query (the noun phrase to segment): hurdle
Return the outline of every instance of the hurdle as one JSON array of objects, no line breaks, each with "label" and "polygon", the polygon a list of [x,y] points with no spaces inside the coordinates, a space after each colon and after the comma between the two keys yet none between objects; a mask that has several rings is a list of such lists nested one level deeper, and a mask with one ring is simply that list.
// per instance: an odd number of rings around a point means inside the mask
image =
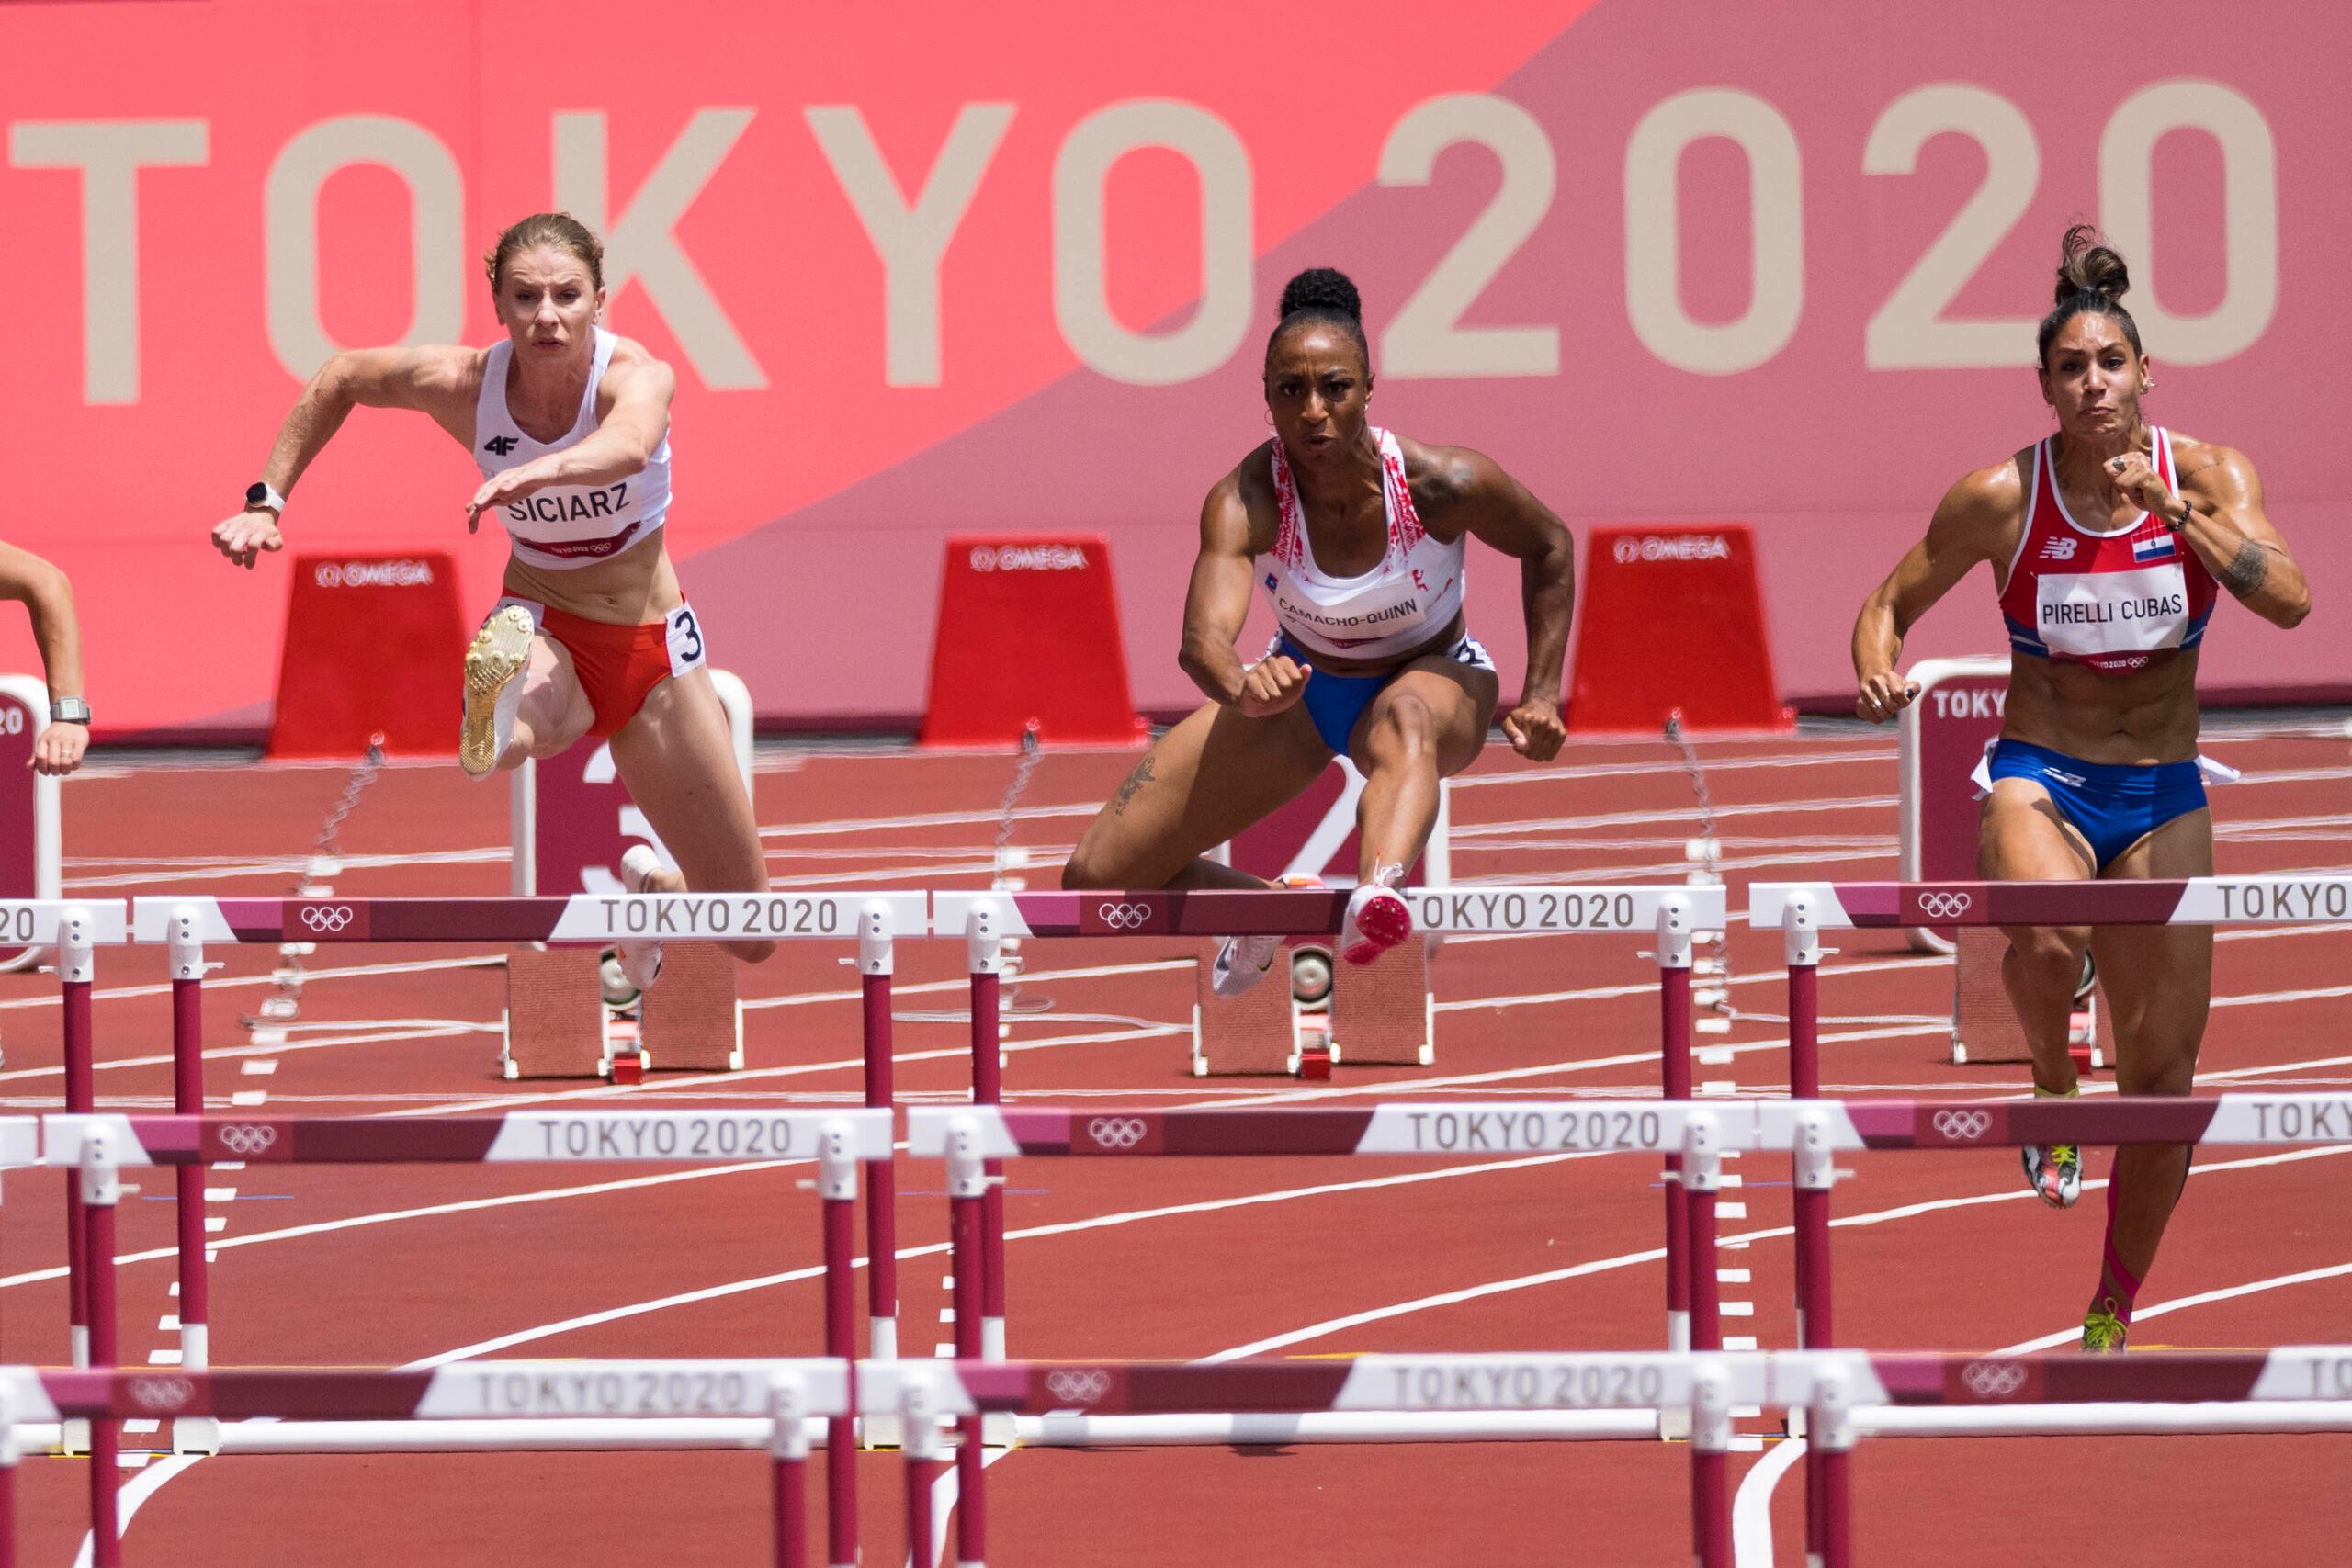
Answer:
[{"label": "hurdle", "polygon": [[[2127,1428],[2171,1431],[2225,1426],[2182,1413],[2244,1403],[2326,1405],[2314,1428],[2341,1429],[2352,1391],[2352,1346],[2312,1345],[2250,1352],[2157,1352],[2121,1358],[2075,1352],[2011,1357],[1943,1353],[1807,1352],[1366,1355],[1342,1362],[1043,1362],[906,1361],[862,1367],[856,1393],[866,1408],[903,1411],[910,1435],[945,1415],[970,1420],[986,1412],[1038,1419],[1116,1419],[1213,1409],[1300,1416],[1321,1413],[1555,1413],[1656,1429],[1662,1411],[1686,1411],[1692,1434],[1692,1524],[1700,1568],[1731,1568],[1729,1504],[1706,1491],[1702,1477],[1724,1463],[1734,1404],[1807,1412],[1813,1429],[1852,1448],[1861,1436],[1926,1434],[1938,1424],[1903,1419],[1937,1405],[1976,1419],[1940,1423],[1948,1431],[2020,1433],[2041,1429],[2038,1400],[2094,1404],[2166,1402],[2165,1423]],[[929,1469],[936,1450],[918,1454],[911,1441],[906,1452],[910,1540],[921,1563],[931,1538]],[[1843,1489],[1825,1562],[1849,1568],[1853,1552]],[[958,1568],[985,1568],[959,1550]]]},{"label": "hurdle", "polygon": [[[975,1104],[998,1105],[1001,1100],[999,1000],[1004,940],[1027,937],[1204,937],[1221,935],[1337,936],[1350,894],[1344,889],[1278,888],[1009,893],[936,893],[932,907],[933,935],[967,938]],[[1679,885],[1556,886],[1470,884],[1400,890],[1412,908],[1417,937],[1495,932],[1649,937],[1658,972],[1663,1097],[1673,1100],[1690,1098],[1692,1021],[1690,979],[1694,932],[1724,928],[1728,910],[1724,888]],[[959,1348],[994,1360],[1006,1357],[1001,1165],[991,1163],[982,1216],[986,1273],[981,1281],[981,1337],[977,1353]],[[1692,1260],[1680,1250],[1687,1232],[1676,1155],[1668,1155],[1665,1190],[1668,1235],[1668,1348],[1689,1348]]]},{"label": "hurdle", "polygon": [[[865,999],[863,1030],[869,1109],[889,1109],[892,1089],[889,998],[895,933],[922,934],[928,928],[928,894],[877,890],[838,893],[702,894],[587,894],[537,897],[140,897],[131,902],[131,941],[168,944],[173,987],[175,1111],[190,1116],[204,1112],[201,998],[206,943],[537,942],[604,946],[626,939],[688,942],[818,940],[856,943]],[[201,1206],[203,1174],[201,1168],[182,1168],[177,1191],[182,1365],[192,1371],[209,1366],[209,1310]],[[868,1206],[872,1257],[884,1259],[895,1254],[894,1187],[885,1165]],[[896,1348],[896,1269],[876,1264],[868,1280],[871,1324],[888,1323],[888,1342]]]},{"label": "hurdle", "polygon": [[[55,967],[61,983],[63,1100],[67,1111],[89,1111],[95,1106],[95,1046],[92,1009],[96,947],[123,944],[130,937],[127,905],[122,900],[0,900],[0,943],[56,950]],[[90,1366],[89,1317],[85,1292],[88,1271],[82,1249],[84,1229],[81,1190],[69,1181],[66,1193],[71,1355],[75,1367]],[[34,1162],[29,1158],[0,1160],[0,1164]]]},{"label": "hurdle", "polygon": [[[863,1110],[519,1111],[418,1122],[369,1118],[307,1118],[70,1113],[42,1119],[40,1139],[42,1163],[76,1171],[84,1201],[94,1366],[114,1367],[117,1345],[113,1259],[121,1168],[166,1164],[191,1169],[222,1159],[275,1163],[477,1163],[500,1161],[715,1163],[748,1159],[814,1159],[824,1219],[825,1339],[829,1354],[845,1361],[854,1354],[853,1241],[858,1165],[889,1160],[893,1143],[888,1111]],[[834,1568],[855,1563],[854,1440],[846,1414],[838,1416],[828,1440],[829,1523]],[[115,1527],[117,1431],[110,1419],[92,1427],[93,1568],[120,1568],[120,1541]],[[198,1423],[211,1452],[219,1450],[217,1413],[191,1413],[175,1419],[174,1448],[181,1449],[181,1422]]]},{"label": "hurdle", "polygon": [[[1818,984],[1822,930],[1870,928],[1975,928],[2026,925],[2294,924],[2352,919],[2352,876],[2321,874],[2064,882],[1963,882],[1758,883],[1749,887],[1750,929],[1781,931],[1791,1022],[1790,1093],[1797,1100],[1819,1098]],[[1835,1343],[1828,1277],[1828,1231],[1834,1150],[1815,1127],[1794,1149],[1796,1291],[1801,1347],[1816,1348]],[[2021,1138],[2018,1143],[2070,1140]],[[1809,1495],[1809,1520],[1818,1501]]]},{"label": "hurdle", "polygon": [[[910,1154],[947,1159],[959,1361],[1002,1361],[978,1354],[980,1338],[969,1326],[980,1295],[974,1275],[985,1268],[1001,1285],[1001,1235],[984,1235],[987,1199],[1001,1190],[1004,1160],[1013,1156],[1411,1156],[1455,1158],[1573,1152],[1674,1154],[1681,1166],[1669,1186],[1686,1196],[1674,1217],[1687,1228],[1682,1249],[1690,1259],[1713,1258],[1716,1246],[1716,1208],[1723,1150],[1753,1144],[1756,1120],[1752,1108],[1669,1100],[1565,1105],[1554,1102],[1383,1103],[1372,1108],[1289,1107],[1157,1110],[912,1106],[907,1111]],[[1727,1471],[1730,1409],[1738,1400],[1709,1396],[1706,1428],[1692,1427],[1694,1507],[1702,1519],[1721,1517],[1723,1562],[1729,1552]],[[964,1414],[958,1463],[958,1562],[969,1568],[984,1561],[986,1530],[981,1412]],[[1713,1267],[1690,1269],[1690,1346],[1662,1355],[1720,1348],[1720,1285]]]},{"label": "hurdle", "polygon": [[[807,1519],[805,1477],[811,1420],[847,1422],[851,1410],[851,1364],[833,1359],[775,1359],[460,1361],[427,1371],[50,1371],[23,1366],[0,1367],[0,1566],[15,1563],[14,1476],[18,1423],[81,1418],[105,1426],[119,1419],[199,1416],[209,1420],[290,1417],[331,1420],[491,1421],[585,1416],[631,1422],[686,1416],[751,1418],[764,1426],[772,1469],[770,1497],[775,1568],[805,1568]],[[103,1534],[94,1486],[93,1539]]]}]

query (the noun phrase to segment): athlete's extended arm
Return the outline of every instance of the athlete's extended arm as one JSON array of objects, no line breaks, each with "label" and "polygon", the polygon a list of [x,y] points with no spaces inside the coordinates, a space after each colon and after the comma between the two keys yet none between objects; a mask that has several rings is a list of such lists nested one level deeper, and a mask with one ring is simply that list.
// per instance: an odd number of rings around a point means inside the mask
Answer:
[{"label": "athlete's extended arm", "polygon": [[481,513],[552,485],[601,486],[628,479],[642,471],[666,437],[677,380],[668,365],[639,351],[626,357],[617,352],[605,371],[603,385],[613,393],[614,405],[594,432],[575,445],[506,469],[490,479],[477,491],[468,506],[469,531],[478,528]]},{"label": "athlete's extended arm", "polygon": [[2306,579],[2265,513],[2262,486],[2251,462],[2233,447],[2200,446],[2181,460],[2179,493],[2165,485],[2144,454],[2134,451],[2110,462],[2109,470],[2115,488],[2176,528],[2223,586],[2256,614],[2281,627],[2292,628],[2309,615],[2310,598]]},{"label": "athlete's extended arm", "polygon": [[1864,601],[1852,634],[1852,656],[1859,689],[1856,714],[1871,722],[1883,722],[1910,704],[1919,690],[1894,672],[1909,628],[1975,565],[1990,559],[2004,521],[2017,511],[2018,486],[2013,463],[1970,474],[1952,487],[1939,504],[1924,538],[1906,553],[1890,574]]},{"label": "athlete's extended arm", "polygon": [[[85,695],[79,629],[71,586],[64,572],[46,560],[17,547],[0,543],[0,599],[25,603],[43,664],[45,681],[51,694],[61,696]],[[62,775],[74,771],[89,741],[85,724],[62,720],[51,722],[37,739],[29,765],[41,773]]]},{"label": "athlete's extended arm", "polygon": [[1502,728],[1515,750],[1532,761],[1547,761],[1556,755],[1565,739],[1560,686],[1574,601],[1574,543],[1564,523],[1490,458],[1466,450],[1459,455],[1467,467],[1464,500],[1468,531],[1491,547],[1520,560],[1528,649],[1525,680],[1519,704],[1502,719]]},{"label": "athlete's extended arm", "polygon": [[1248,615],[1252,585],[1254,550],[1250,518],[1236,475],[1229,475],[1213,489],[1203,505],[1201,542],[1187,592],[1179,666],[1213,702],[1235,707],[1251,717],[1284,711],[1299,700],[1310,673],[1309,668],[1279,653],[1250,665],[1242,660],[1234,646]]},{"label": "athlete's extended arm", "polygon": [[[284,422],[260,479],[281,495],[289,497],[300,476],[325,447],[354,406],[404,408],[426,412],[463,440],[471,419],[465,390],[478,351],[444,345],[351,350],[334,355],[312,377]],[[212,536],[217,547],[237,565],[252,568],[260,553],[279,550],[283,544],[277,513],[266,508],[249,508],[216,525]]]}]

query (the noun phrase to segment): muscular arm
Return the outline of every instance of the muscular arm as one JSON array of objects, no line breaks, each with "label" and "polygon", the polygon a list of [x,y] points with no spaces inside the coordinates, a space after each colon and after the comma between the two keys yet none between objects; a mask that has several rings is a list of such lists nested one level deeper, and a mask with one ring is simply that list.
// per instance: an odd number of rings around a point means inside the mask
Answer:
[{"label": "muscular arm", "polygon": [[1213,489],[1203,505],[1200,547],[1192,572],[1185,603],[1180,667],[1213,702],[1230,705],[1239,698],[1243,686],[1243,663],[1234,645],[1247,617],[1251,592],[1254,551],[1250,514],[1240,494],[1238,476],[1229,475]]},{"label": "muscular arm", "polygon": [[1561,520],[1489,457],[1466,450],[1459,452],[1461,501],[1467,531],[1489,546],[1520,560],[1528,654],[1521,705],[1538,703],[1557,710],[1574,597],[1574,547],[1572,536]]},{"label": "muscular arm", "polygon": [[1852,658],[1860,690],[1857,712],[1877,723],[1907,705],[1914,693],[1894,672],[1908,629],[1973,568],[1994,558],[2007,526],[2018,514],[2021,490],[2013,463],[1970,474],[1952,487],[1940,502],[1924,537],[1906,553],[1885,580],[1865,599],[1852,633]]},{"label": "muscular arm", "polygon": [[81,695],[85,694],[80,637],[72,588],[64,573],[44,559],[12,545],[0,544],[0,599],[19,601],[26,605],[50,690],[61,695]]},{"label": "muscular arm", "polygon": [[479,350],[445,345],[352,350],[334,355],[311,378],[287,417],[260,477],[281,494],[290,497],[302,474],[326,446],[354,406],[403,408],[426,412],[462,439],[466,432],[452,422],[471,422],[467,395]]},{"label": "muscular arm", "polygon": [[[2309,615],[2310,598],[2307,581],[2265,513],[2261,483],[2249,459],[2231,447],[2209,446],[2182,463],[2180,499],[2191,509],[2179,533],[2225,588],[2255,613],[2280,627],[2292,628]],[[2177,502],[2166,513],[2177,517],[2180,510]]]}]

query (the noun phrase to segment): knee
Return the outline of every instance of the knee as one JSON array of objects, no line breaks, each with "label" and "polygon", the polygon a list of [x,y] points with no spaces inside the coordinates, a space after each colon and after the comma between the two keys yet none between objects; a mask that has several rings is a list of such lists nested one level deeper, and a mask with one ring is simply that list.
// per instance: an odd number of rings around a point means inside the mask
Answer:
[{"label": "knee", "polygon": [[774,942],[732,942],[720,944],[723,951],[734,959],[746,964],[756,964],[763,962],[775,953],[776,945]]},{"label": "knee", "polygon": [[1397,694],[1383,704],[1366,727],[1366,745],[1375,758],[1384,762],[1411,762],[1434,752],[1436,738],[1436,717],[1428,704],[1418,696]]},{"label": "knee", "polygon": [[1060,886],[1067,891],[1092,890],[1113,886],[1113,883],[1104,879],[1105,866],[1102,863],[1102,858],[1089,843],[1081,842],[1073,851],[1062,870]]},{"label": "knee", "polygon": [[2007,931],[2011,960],[2030,979],[2053,983],[2063,979],[2070,985],[2078,977],[2087,942],[2087,932],[2075,928],[2013,928]]}]

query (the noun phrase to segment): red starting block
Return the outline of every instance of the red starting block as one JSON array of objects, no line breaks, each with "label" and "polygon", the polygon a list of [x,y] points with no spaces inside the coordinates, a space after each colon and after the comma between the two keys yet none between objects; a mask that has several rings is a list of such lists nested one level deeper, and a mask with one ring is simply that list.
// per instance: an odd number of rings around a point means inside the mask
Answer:
[{"label": "red starting block", "polygon": [[[1794,712],[1781,705],[1764,623],[1753,539],[1746,523],[1602,526],[1589,533],[1566,726],[1573,733],[1632,733],[1657,737],[1677,709],[1686,732],[1793,730]],[[1675,606],[1673,635],[1659,636],[1659,606]]]},{"label": "red starting block", "polygon": [[270,757],[360,757],[378,733],[388,754],[413,756],[453,755],[458,743],[460,661],[470,632],[458,605],[453,557],[432,552],[400,556],[297,556],[292,563],[288,605],[268,744]]}]

